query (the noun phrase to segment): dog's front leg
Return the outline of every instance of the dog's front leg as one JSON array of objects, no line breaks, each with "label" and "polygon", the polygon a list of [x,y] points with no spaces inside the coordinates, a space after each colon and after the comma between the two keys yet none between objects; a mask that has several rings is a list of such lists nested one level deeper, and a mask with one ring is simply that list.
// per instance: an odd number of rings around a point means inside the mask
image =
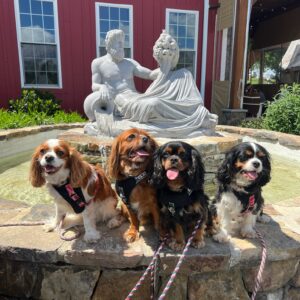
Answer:
[{"label": "dog's front leg", "polygon": [[46,232],[50,232],[56,229],[60,224],[63,220],[65,216],[65,210],[61,208],[59,204],[55,204],[55,208],[56,212],[55,213],[55,217],[53,221],[49,224],[45,224],[44,229]]},{"label": "dog's front leg", "polygon": [[100,238],[101,237],[99,231],[97,231],[96,224],[96,219],[95,206],[93,202],[91,202],[88,206],[87,205],[82,213],[85,231],[84,240],[87,242],[92,243],[97,242]]},{"label": "dog's front leg", "polygon": [[256,221],[256,217],[258,216],[251,214],[253,213],[249,213],[245,215],[242,225],[241,230],[241,236],[245,238],[255,238],[256,236],[255,230],[254,229]]},{"label": "dog's front leg", "polygon": [[127,208],[129,217],[130,225],[129,229],[125,232],[124,236],[127,242],[133,242],[139,238],[139,221],[135,213],[131,211],[131,210]]}]

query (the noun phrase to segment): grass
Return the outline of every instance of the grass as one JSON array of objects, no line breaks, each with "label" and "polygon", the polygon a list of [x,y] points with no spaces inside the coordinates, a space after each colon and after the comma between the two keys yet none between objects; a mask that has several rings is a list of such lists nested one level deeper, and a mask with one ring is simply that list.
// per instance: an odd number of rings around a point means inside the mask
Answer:
[{"label": "grass", "polygon": [[0,109],[0,129],[7,129],[20,128],[38,125],[48,125],[64,123],[86,122],[87,120],[83,118],[77,113],[73,112],[67,113],[61,110],[57,112],[52,116],[49,116],[42,112],[39,113],[29,114],[22,112],[10,112],[4,109]]}]

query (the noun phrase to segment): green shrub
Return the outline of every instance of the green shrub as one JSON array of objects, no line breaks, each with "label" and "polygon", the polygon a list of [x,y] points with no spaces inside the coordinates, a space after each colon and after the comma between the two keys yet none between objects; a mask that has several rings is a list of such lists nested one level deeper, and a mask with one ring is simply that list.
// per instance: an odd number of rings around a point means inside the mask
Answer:
[{"label": "green shrub", "polygon": [[66,113],[62,111],[56,112],[54,116],[49,116],[44,112],[39,112],[28,114],[21,111],[17,112],[10,112],[4,109],[0,109],[0,129],[9,129],[26,127],[38,125],[46,125],[63,123],[86,122],[86,119],[83,118],[78,114],[74,112],[70,113]]},{"label": "green shrub", "polygon": [[242,127],[257,129],[263,129],[263,118],[255,118],[251,119],[247,119],[242,121],[240,125]]},{"label": "green shrub", "polygon": [[37,113],[44,113],[48,116],[53,116],[56,112],[60,110],[60,100],[56,99],[55,96],[48,92],[44,92],[36,90],[23,90],[22,95],[20,99],[13,99],[9,100],[9,112],[23,112],[29,114],[35,115]]},{"label": "green shrub", "polygon": [[263,127],[266,129],[287,133],[300,135],[300,84],[295,83],[291,86],[284,85],[281,89],[279,93],[274,97],[274,102],[269,102],[263,120]]}]

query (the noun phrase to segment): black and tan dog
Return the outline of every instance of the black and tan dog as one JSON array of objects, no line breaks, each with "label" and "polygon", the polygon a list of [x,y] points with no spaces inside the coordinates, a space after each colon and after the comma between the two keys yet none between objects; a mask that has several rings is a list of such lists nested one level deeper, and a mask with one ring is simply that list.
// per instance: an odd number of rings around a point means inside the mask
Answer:
[{"label": "black and tan dog", "polygon": [[160,213],[160,234],[161,238],[169,234],[168,246],[174,250],[182,250],[186,242],[185,234],[191,232],[201,217],[201,224],[196,233],[192,246],[196,248],[204,247],[204,234],[208,212],[208,198],[204,193],[203,189],[204,177],[204,168],[200,154],[195,148],[188,144],[180,141],[165,143],[154,153],[154,171],[150,181],[157,189],[157,196]]}]

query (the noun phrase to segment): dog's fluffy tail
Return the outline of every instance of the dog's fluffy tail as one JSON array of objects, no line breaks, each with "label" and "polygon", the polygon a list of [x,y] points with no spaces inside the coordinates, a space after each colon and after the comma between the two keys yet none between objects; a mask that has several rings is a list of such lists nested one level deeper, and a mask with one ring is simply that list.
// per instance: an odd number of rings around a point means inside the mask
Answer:
[{"label": "dog's fluffy tail", "polygon": [[81,214],[76,215],[74,214],[67,214],[64,219],[62,225],[62,229],[64,229],[66,230],[72,227],[79,225],[83,225],[83,219]]}]

